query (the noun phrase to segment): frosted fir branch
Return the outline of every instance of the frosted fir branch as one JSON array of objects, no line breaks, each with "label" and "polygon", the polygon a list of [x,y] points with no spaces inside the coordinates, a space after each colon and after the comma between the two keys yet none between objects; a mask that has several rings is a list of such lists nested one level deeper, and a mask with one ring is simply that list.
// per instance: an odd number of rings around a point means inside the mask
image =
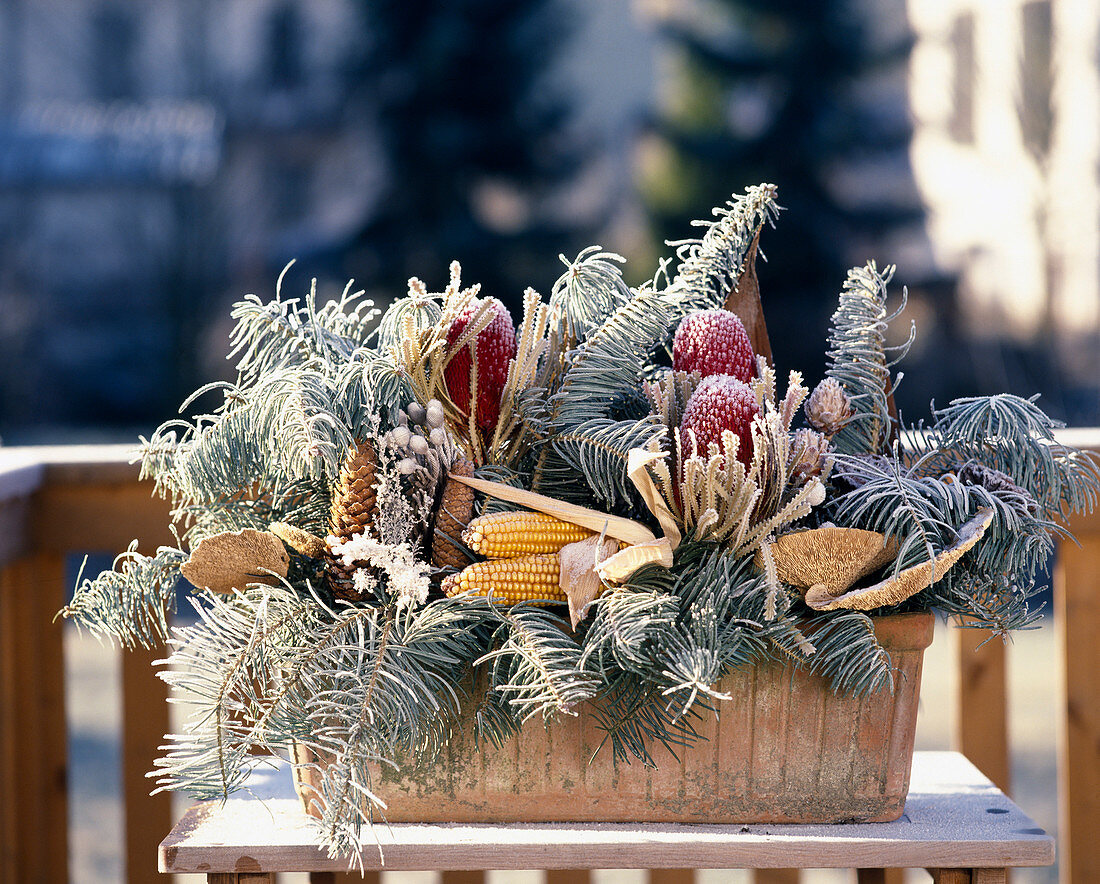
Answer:
[{"label": "frosted fir branch", "polygon": [[1081,512],[1092,511],[1100,497],[1100,458],[1095,454],[1060,445],[1053,434],[1062,424],[1046,415],[1036,403],[1037,397],[1026,399],[1010,394],[959,399],[934,412],[934,423],[927,443],[934,453],[928,459],[935,468],[952,469],[970,459],[1002,472],[1033,496],[1052,518],[1061,518],[1064,510]]},{"label": "frosted fir branch", "polygon": [[888,326],[905,308],[907,293],[903,290],[900,306],[891,314],[887,308],[887,288],[895,269],[890,265],[879,272],[874,261],[869,261],[865,266],[851,268],[840,295],[838,307],[832,318],[827,355],[830,363],[825,374],[840,383],[849,397],[853,415],[831,440],[834,448],[842,454],[888,453],[893,430],[889,401],[895,383],[890,370],[908,351],[915,332],[911,329],[909,341],[897,347],[888,347],[885,340]]},{"label": "frosted fir branch", "polygon": [[125,552],[116,557],[112,567],[93,578],[82,578],[83,568],[72,601],[61,610],[59,616],[71,620],[94,635],[114,641],[126,649],[158,647],[169,635],[168,618],[176,609],[176,587],[180,578],[179,569],[189,556],[181,550],[171,547],[160,547],[154,557],[138,554],[136,539]]},{"label": "frosted fir branch", "polygon": [[539,608],[518,605],[498,614],[503,621],[500,644],[477,661],[477,665],[488,663],[493,689],[501,693],[522,722],[540,713],[545,718],[557,713],[575,715],[578,704],[595,697],[600,682],[581,665],[582,648],[564,630],[564,623],[559,617]]},{"label": "frosted fir branch", "polygon": [[564,348],[568,350],[585,340],[591,331],[600,326],[611,315],[631,298],[631,292],[623,279],[618,266],[626,262],[619,254],[605,252],[598,246],[590,246],[580,252],[571,263],[564,255],[558,257],[568,268],[553,285],[550,301],[550,307],[559,326]]},{"label": "frosted fir branch", "polygon": [[318,307],[315,279],[303,303],[298,299],[282,300],[282,286],[293,261],[279,274],[274,299],[265,303],[255,295],[249,295],[235,305],[231,315],[238,323],[231,335],[231,348],[227,359],[236,358],[240,385],[248,387],[257,379],[272,371],[293,366],[310,366],[323,369],[346,360],[356,349],[365,345],[370,335],[369,331],[379,313],[363,291],[352,291],[352,282],[348,283],[339,299]]},{"label": "frosted fir branch", "polygon": [[684,312],[721,307],[737,280],[756,232],[765,224],[774,224],[780,210],[776,202],[777,190],[775,185],[765,183],[745,188],[745,195],[735,195],[724,206],[713,209],[714,221],[695,221],[695,225],[706,229],[700,238],[668,243],[677,248],[676,252],[679,263],[672,281],[665,290],[669,295],[684,301]]}]

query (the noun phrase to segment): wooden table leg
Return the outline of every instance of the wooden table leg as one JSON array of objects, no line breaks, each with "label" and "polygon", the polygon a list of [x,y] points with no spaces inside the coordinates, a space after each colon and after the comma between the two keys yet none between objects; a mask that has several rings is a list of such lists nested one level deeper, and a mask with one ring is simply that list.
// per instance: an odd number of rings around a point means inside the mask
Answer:
[{"label": "wooden table leg", "polygon": [[971,884],[971,878],[970,869],[946,869],[930,868],[926,871],[930,873],[933,879],[933,884]]},{"label": "wooden table leg", "polygon": [[900,868],[858,868],[857,873],[857,884],[904,884],[905,870]]},{"label": "wooden table leg", "polygon": [[485,872],[474,870],[444,870],[440,874],[442,884],[484,884],[485,880]]},{"label": "wooden table leg", "polygon": [[800,877],[800,869],[786,869],[770,868],[768,869],[758,869],[753,872],[753,880],[754,884],[798,884]]},{"label": "wooden table leg", "polygon": [[971,869],[927,869],[933,878],[934,884],[1006,884],[1008,877],[1008,870],[1004,868],[975,868]]},{"label": "wooden table leg", "polygon": [[589,870],[585,869],[560,869],[558,870],[545,870],[545,877],[546,884],[588,884],[591,880],[591,874]]},{"label": "wooden table leg", "polygon": [[[694,869],[650,869],[648,873],[649,884],[693,884],[695,876]],[[547,884],[552,884],[548,877]]]}]

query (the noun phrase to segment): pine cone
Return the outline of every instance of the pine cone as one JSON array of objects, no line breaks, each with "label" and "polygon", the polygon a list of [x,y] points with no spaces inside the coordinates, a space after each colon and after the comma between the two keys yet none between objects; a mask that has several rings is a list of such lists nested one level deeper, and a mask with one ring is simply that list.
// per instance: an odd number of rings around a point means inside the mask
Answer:
[{"label": "pine cone", "polygon": [[[349,455],[341,471],[340,479],[334,493],[330,513],[330,535],[339,543],[365,532],[373,534],[373,523],[377,511],[376,490],[376,473],[378,462],[375,450],[369,442],[361,442],[355,451]],[[353,578],[354,568],[347,567],[333,552],[331,541],[326,549],[328,584],[335,598],[353,601],[359,600],[360,596],[354,589]]]},{"label": "pine cone", "polygon": [[808,420],[814,428],[831,438],[851,419],[852,413],[850,401],[842,385],[833,378],[826,378],[818,384],[806,402],[805,411]]},{"label": "pine cone", "polygon": [[[441,501],[436,517],[432,540],[432,562],[435,567],[454,567],[460,569],[469,564],[469,559],[457,542],[463,529],[467,526],[472,516],[474,497],[473,488],[447,477],[445,483]],[[449,472],[468,477],[473,476],[474,466],[469,460],[463,458],[454,461]]]}]

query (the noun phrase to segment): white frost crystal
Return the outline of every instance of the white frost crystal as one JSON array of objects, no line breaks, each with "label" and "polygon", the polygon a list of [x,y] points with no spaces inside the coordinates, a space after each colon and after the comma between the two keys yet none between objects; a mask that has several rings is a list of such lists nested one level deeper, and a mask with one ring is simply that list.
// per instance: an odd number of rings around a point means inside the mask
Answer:
[{"label": "white frost crystal", "polygon": [[331,550],[348,568],[354,568],[354,587],[361,594],[372,592],[377,579],[363,566],[364,562],[383,571],[388,579],[390,593],[396,597],[399,608],[416,607],[425,603],[428,597],[430,565],[417,559],[411,546],[406,543],[391,545],[383,544],[363,532],[342,543],[334,535],[328,538]]}]

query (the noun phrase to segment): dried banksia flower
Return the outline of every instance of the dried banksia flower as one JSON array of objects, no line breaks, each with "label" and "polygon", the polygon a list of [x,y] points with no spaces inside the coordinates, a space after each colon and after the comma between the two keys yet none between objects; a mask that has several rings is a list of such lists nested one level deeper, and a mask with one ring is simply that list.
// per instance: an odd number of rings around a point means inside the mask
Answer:
[{"label": "dried banksia flower", "polygon": [[815,477],[821,476],[825,468],[830,447],[828,438],[822,433],[804,428],[796,431],[792,437],[788,465],[791,485],[801,485]]},{"label": "dried banksia flower", "polygon": [[[469,523],[473,512],[474,492],[472,488],[447,476],[432,535],[431,563],[438,568],[447,567],[462,568],[469,563],[469,559],[459,542],[460,535]],[[454,462],[449,472],[468,477],[473,476],[474,466],[469,460],[463,458]]]},{"label": "dried banksia flower", "polygon": [[850,401],[841,384],[833,378],[826,378],[818,384],[806,402],[805,413],[812,427],[831,438],[851,419],[852,413]]},{"label": "dried banksia flower", "polygon": [[345,542],[360,534],[374,535],[374,521],[377,511],[376,475],[378,467],[377,455],[371,443],[364,441],[349,455],[342,468],[340,478],[333,496],[330,512],[329,538],[326,551],[328,582],[334,597],[346,600],[359,600],[359,595],[354,586],[353,576],[354,568],[349,567],[331,550],[335,545]]}]

